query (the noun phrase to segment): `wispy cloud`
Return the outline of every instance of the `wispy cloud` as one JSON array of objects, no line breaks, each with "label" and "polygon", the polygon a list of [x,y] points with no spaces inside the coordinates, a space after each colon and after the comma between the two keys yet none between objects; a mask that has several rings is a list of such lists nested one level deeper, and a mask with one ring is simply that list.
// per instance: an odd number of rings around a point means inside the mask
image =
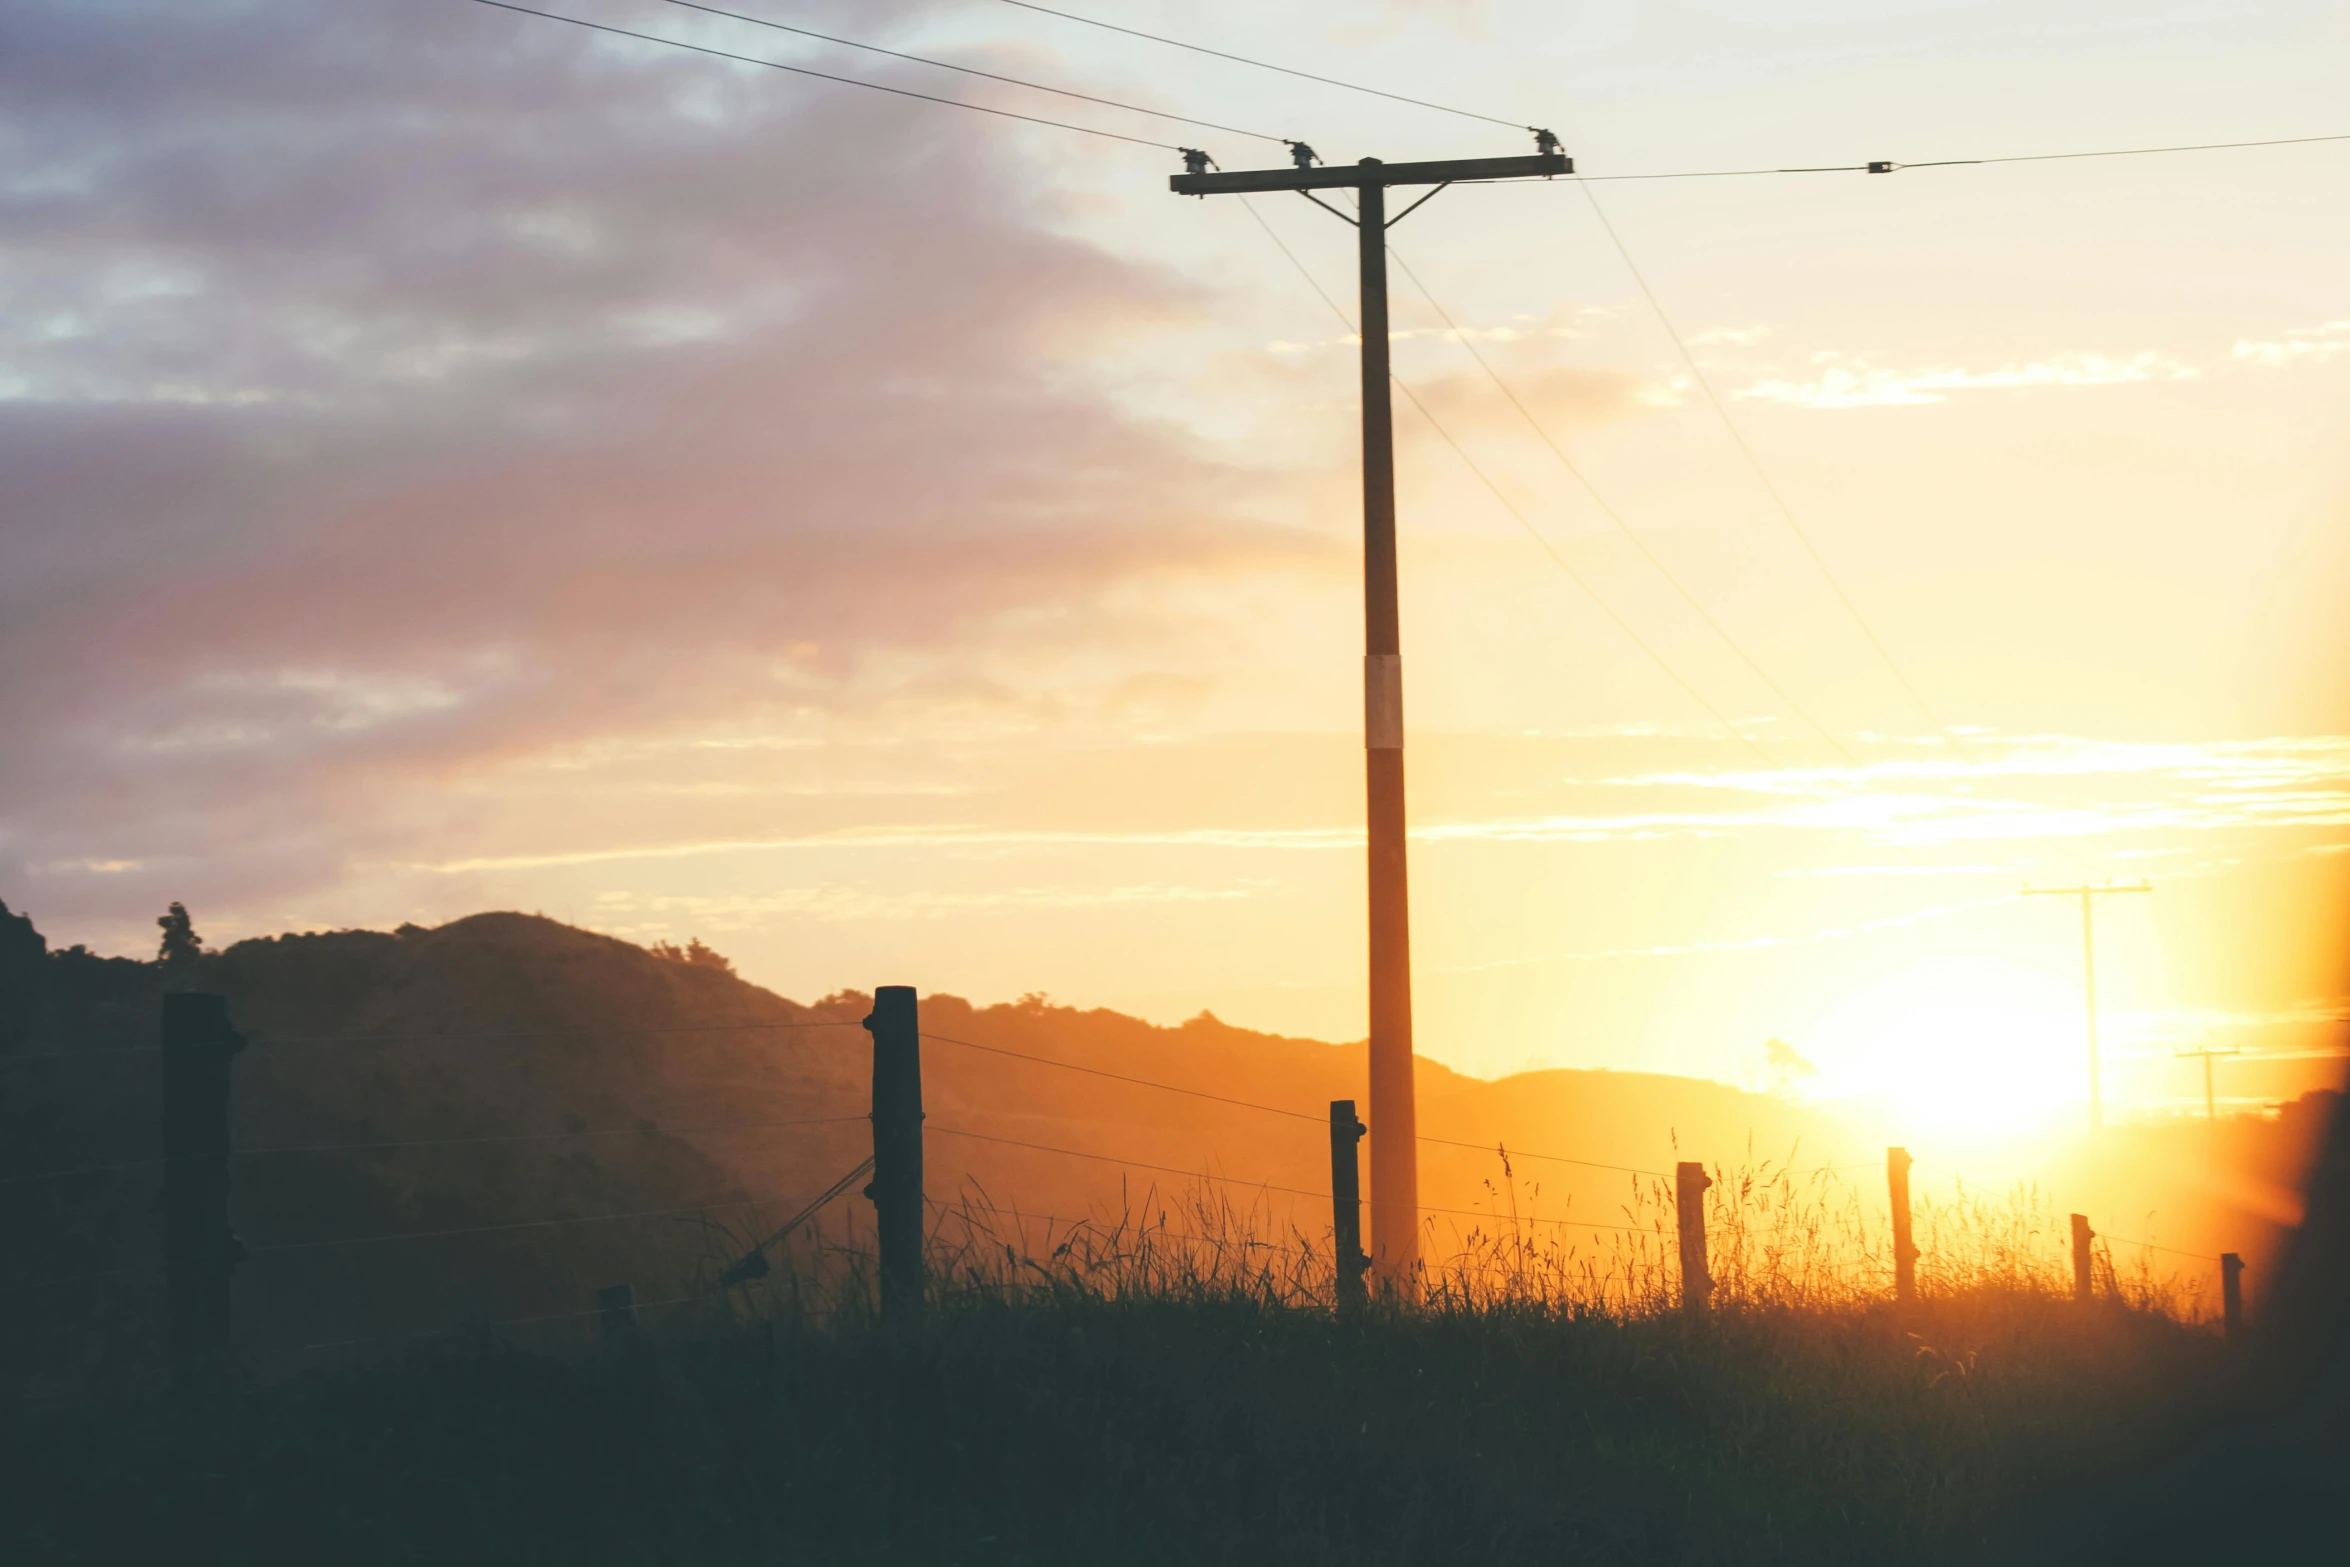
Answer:
[{"label": "wispy cloud", "polygon": [[2350,320],[2339,320],[2308,328],[2290,329],[2275,341],[2238,340],[2233,347],[2233,356],[2238,360],[2266,367],[2323,364],[2341,355],[2350,354]]},{"label": "wispy cloud", "polygon": [[1953,367],[1932,367],[1909,370],[1876,367],[1859,360],[1844,364],[1836,354],[1815,355],[1814,363],[1824,368],[1811,380],[1770,379],[1736,391],[1736,397],[1827,409],[1921,405],[1945,402],[1956,392],[2097,387],[2188,379],[2199,373],[2195,368],[2152,350],[2124,357],[2082,352],[2060,354],[2044,360],[1978,370]]},{"label": "wispy cloud", "polygon": [[[1254,894],[1250,885],[1202,887],[1157,882],[1103,887],[1024,886],[978,891],[922,890],[892,893],[847,886],[800,887],[754,896],[636,895],[624,892],[600,895],[595,913],[600,927],[622,934],[654,934],[671,929],[673,922],[656,916],[683,915],[698,929],[717,931],[751,928],[776,915],[839,922],[939,918],[982,910],[1104,907],[1244,900]],[[634,918],[613,924],[616,915]]]}]

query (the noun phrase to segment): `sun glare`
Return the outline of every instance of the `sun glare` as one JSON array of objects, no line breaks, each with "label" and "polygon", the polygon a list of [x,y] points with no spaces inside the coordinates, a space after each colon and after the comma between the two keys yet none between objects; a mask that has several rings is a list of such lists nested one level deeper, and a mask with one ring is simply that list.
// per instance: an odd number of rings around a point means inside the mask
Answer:
[{"label": "sun glare", "polygon": [[1981,1148],[2063,1133],[2077,1117],[2086,1094],[2079,996],[2055,976],[2008,959],[1983,955],[1944,956],[1907,966],[1849,995],[1821,1019],[1816,1035],[1823,1094],[1861,1101],[1883,1117],[1889,1135],[1918,1142]]}]

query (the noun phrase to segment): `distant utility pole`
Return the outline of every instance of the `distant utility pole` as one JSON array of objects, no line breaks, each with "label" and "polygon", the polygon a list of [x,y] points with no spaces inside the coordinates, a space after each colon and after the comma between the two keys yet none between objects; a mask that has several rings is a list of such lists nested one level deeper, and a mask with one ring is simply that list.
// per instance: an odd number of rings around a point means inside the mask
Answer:
[{"label": "distant utility pole", "polygon": [[2151,893],[2151,885],[2145,881],[2135,884],[2108,884],[2093,887],[2085,884],[2067,888],[2023,888],[2023,895],[2078,896],[2082,915],[2086,1011],[2089,1126],[2093,1133],[2103,1129],[2096,992],[2094,965],[2093,919],[2094,897],[2110,894]]},{"label": "distant utility pole", "polygon": [[2174,1052],[2177,1058],[2200,1058],[2202,1063],[2206,1105],[2207,1125],[2216,1126],[2213,1066],[2213,1058],[2240,1055],[2239,1048],[2215,1049],[2207,1044],[2194,1050]]},{"label": "distant utility pole", "polygon": [[[1369,1125],[1373,1264],[1389,1286],[1408,1288],[1417,1263],[1418,1228],[1416,1122],[1410,977],[1401,680],[1385,230],[1450,184],[1553,177],[1574,171],[1551,132],[1536,129],[1536,156],[1388,164],[1369,157],[1352,166],[1322,167],[1310,146],[1292,142],[1294,168],[1210,173],[1207,154],[1186,150],[1187,173],[1170,178],[1170,189],[1184,195],[1294,191],[1358,228],[1359,243],[1365,622],[1364,690],[1368,820]],[[1386,217],[1385,191],[1398,186],[1435,187],[1390,220]],[[1318,189],[1353,189],[1358,199],[1352,216],[1311,195]]]}]

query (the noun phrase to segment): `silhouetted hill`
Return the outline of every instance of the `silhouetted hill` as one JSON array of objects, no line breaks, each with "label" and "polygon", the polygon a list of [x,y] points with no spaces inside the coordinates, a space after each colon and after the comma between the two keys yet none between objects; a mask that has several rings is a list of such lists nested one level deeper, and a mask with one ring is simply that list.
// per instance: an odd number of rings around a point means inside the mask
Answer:
[{"label": "silhouetted hill", "polygon": [[[171,966],[39,952],[28,922],[16,922],[0,1038],[14,1041],[0,1109],[7,1173],[129,1164],[83,1176],[0,1187],[24,1246],[6,1266],[18,1284],[152,1266],[157,1259],[157,1146],[157,1000],[167,988],[217,992],[253,1045],[235,1063],[236,1225],[254,1255],[238,1278],[239,1340],[256,1345],[312,1343],[583,1307],[597,1284],[626,1280],[654,1299],[723,1264],[737,1244],[710,1226],[750,1233],[827,1186],[867,1152],[868,996],[848,991],[802,1006],[732,976],[537,916],[493,912],[439,926],[254,939]],[[1364,1047],[1251,1032],[1203,1015],[1174,1028],[1032,1000],[988,1007],[934,995],[922,998],[930,1194],[1068,1222],[1085,1216],[1177,1212],[1205,1189],[1274,1224],[1325,1234],[1327,1204],[1260,1188],[1327,1190],[1327,1101],[1364,1098]],[[1438,1233],[1485,1223],[1475,1213],[1618,1218],[1631,1176],[1516,1156],[1507,1180],[1495,1145],[1662,1172],[1685,1156],[1850,1156],[1832,1125],[1802,1109],[1712,1083],[1648,1074],[1548,1070],[1485,1083],[1421,1062],[1421,1112],[1423,1145],[1423,1194]],[[89,1355],[146,1330],[153,1301],[112,1281],[58,1289],[48,1308],[73,1307]],[[1291,1111],[1288,1117],[1115,1080],[1138,1077]],[[493,1226],[706,1206],[710,1211],[520,1229]],[[825,1216],[837,1237],[869,1215],[853,1196]],[[1058,1070],[1001,1051],[1083,1066],[1101,1075]],[[1205,1188],[1181,1171],[1229,1178]]]}]

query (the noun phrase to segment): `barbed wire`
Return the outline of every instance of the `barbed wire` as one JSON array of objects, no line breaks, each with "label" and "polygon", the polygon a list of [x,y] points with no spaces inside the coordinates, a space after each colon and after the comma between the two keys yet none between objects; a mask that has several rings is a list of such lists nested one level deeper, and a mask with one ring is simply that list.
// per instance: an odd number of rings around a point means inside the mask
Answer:
[{"label": "barbed wire", "polygon": [[763,1122],[669,1128],[653,1124],[620,1128],[490,1136],[266,1146],[231,1150],[231,1157],[242,1158],[284,1154],[302,1154],[495,1144],[587,1138],[710,1135],[731,1132],[870,1122],[870,1115],[860,1114]]},{"label": "barbed wire", "polygon": [[644,1311],[705,1301],[711,1297],[698,1295],[632,1303],[627,1307],[596,1307],[578,1311],[502,1319],[485,1323],[416,1330],[342,1340],[267,1347],[246,1351],[256,1355],[300,1353],[357,1347],[374,1344],[468,1332],[603,1316],[610,1312]]},{"label": "barbed wire", "polygon": [[1279,1116],[1305,1120],[1320,1125],[1327,1125],[1326,1117],[1141,1078],[1097,1068],[1031,1055],[996,1046],[924,1032],[919,1038],[950,1044],[1070,1071],[1217,1102]]},{"label": "barbed wire", "polygon": [[1416,1133],[1416,1141],[1496,1154],[1510,1160],[1527,1159],[1576,1165],[1588,1168],[1666,1180],[1674,1178],[1663,1172],[1603,1163],[1565,1156],[1511,1149],[1502,1143],[1480,1144]]},{"label": "barbed wire", "polygon": [[1233,1185],[1326,1201],[1331,1200],[1331,1194],[1168,1166],[939,1126],[931,1125],[926,1130],[946,1135],[1180,1176],[1187,1178]]},{"label": "barbed wire", "polygon": [[357,1237],[334,1237],[305,1241],[248,1246],[249,1255],[259,1255],[357,1245],[494,1233],[582,1224],[726,1211],[763,1205],[757,1199],[739,1199],[611,1214],[584,1215],[419,1231],[397,1231]]}]

